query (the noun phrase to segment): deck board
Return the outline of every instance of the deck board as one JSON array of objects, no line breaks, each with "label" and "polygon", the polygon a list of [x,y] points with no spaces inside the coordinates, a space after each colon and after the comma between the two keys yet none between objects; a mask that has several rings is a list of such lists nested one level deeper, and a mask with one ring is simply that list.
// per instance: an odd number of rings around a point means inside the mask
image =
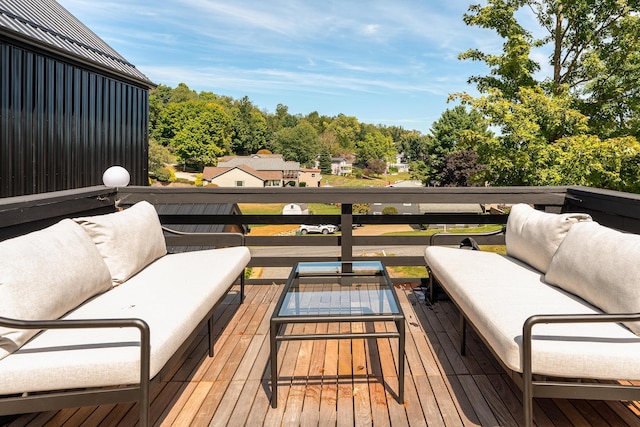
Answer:
[{"label": "deck board", "polygon": [[[356,339],[300,341],[284,341],[279,343],[278,409],[270,407],[269,319],[283,285],[247,285],[245,303],[240,305],[237,292],[230,293],[216,311],[214,358],[208,358],[206,329],[200,332],[198,337],[166,371],[166,376],[152,387],[151,421],[157,426],[259,425],[344,426],[431,426],[450,427],[492,425],[522,426],[522,394],[477,335],[470,331],[467,341],[467,355],[460,356],[458,339],[459,313],[449,301],[439,301],[432,306],[425,303],[423,295],[409,287],[396,286],[396,291],[406,316],[405,400],[400,403],[396,401],[398,352],[396,339]],[[534,415],[537,426],[605,425],[640,426],[640,403],[535,399]],[[4,418],[0,424],[14,427],[103,425],[135,426],[138,418],[138,404],[120,404],[95,407],[76,408]],[[394,330],[392,321],[373,325],[364,323],[300,324],[287,326],[294,332],[316,333],[348,331]]]}]

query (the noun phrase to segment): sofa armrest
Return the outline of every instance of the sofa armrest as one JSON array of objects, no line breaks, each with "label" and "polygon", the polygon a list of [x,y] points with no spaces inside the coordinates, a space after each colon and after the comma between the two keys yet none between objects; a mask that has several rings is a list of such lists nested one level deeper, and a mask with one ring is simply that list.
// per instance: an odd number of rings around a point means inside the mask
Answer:
[{"label": "sofa armrest", "polygon": [[523,372],[526,376],[526,370],[531,371],[532,345],[533,328],[536,324],[565,323],[617,323],[633,321],[640,321],[640,313],[599,313],[597,314],[567,314],[545,315],[535,315],[528,318],[523,325],[523,350],[522,354],[523,360]]},{"label": "sofa armrest", "polygon": [[[162,226],[163,231],[170,235],[164,238],[175,236],[178,239],[188,239],[190,245],[199,246],[245,246],[245,234],[234,232],[184,232],[172,229],[166,226]],[[174,245],[180,245],[180,241],[176,241]],[[215,244],[211,244],[213,240]]]},{"label": "sofa armrest", "polygon": [[149,418],[150,392],[150,356],[151,352],[150,339],[150,329],[148,324],[144,320],[135,318],[109,319],[66,319],[44,320],[23,320],[0,317],[0,326],[4,326],[19,329],[38,329],[42,330],[53,329],[74,329],[127,328],[137,328],[140,332],[140,380],[139,391],[140,413],[140,421],[141,425],[148,425]]},{"label": "sofa armrest", "polygon": [[524,412],[528,425],[532,425],[533,413],[533,407],[534,387],[543,387],[548,390],[552,387],[558,390],[568,390],[563,393],[552,395],[539,395],[539,397],[558,397],[590,399],[624,400],[628,398],[628,390],[631,386],[612,384],[600,384],[596,387],[591,388],[587,385],[580,387],[573,384],[568,385],[556,382],[534,382],[532,368],[532,329],[536,324],[565,323],[604,323],[608,322],[617,323],[633,321],[640,321],[640,313],[604,313],[600,314],[579,314],[535,315],[528,318],[523,325],[522,346],[523,392]]}]

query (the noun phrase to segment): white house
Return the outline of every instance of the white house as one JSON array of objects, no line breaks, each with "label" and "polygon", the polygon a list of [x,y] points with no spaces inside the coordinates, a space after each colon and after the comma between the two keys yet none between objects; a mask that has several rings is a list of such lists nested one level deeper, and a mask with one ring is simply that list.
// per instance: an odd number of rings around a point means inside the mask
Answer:
[{"label": "white house", "polygon": [[297,203],[291,203],[286,205],[285,205],[282,212],[283,215],[308,215],[309,213],[308,207],[307,204],[303,203],[295,204]]},{"label": "white house", "polygon": [[282,173],[271,171],[257,171],[245,165],[231,167],[205,167],[203,173],[203,181],[204,185],[210,184],[214,184],[220,187],[259,187],[282,186]]},{"label": "white house", "polygon": [[331,159],[332,162],[331,167],[333,175],[340,175],[338,176],[348,175],[352,173],[352,164],[347,162],[347,159],[340,157],[336,157]]}]

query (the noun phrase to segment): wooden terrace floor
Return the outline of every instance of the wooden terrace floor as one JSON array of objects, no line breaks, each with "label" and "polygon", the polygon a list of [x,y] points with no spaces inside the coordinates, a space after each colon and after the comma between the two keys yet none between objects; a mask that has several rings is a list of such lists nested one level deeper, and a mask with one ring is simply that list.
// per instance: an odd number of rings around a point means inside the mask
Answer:
[{"label": "wooden terrace floor", "polygon": [[[438,302],[432,307],[425,304],[422,293],[409,287],[396,287],[407,321],[405,399],[404,404],[396,403],[397,381],[397,339],[324,340],[281,343],[279,354],[279,405],[277,409],[270,408],[269,361],[269,319],[283,285],[255,285],[247,287],[246,303],[239,305],[237,292],[231,292],[217,310],[215,357],[208,358],[204,333],[173,366],[170,374],[153,388],[152,421],[159,426],[260,426],[370,425],[381,426],[509,426],[522,424],[521,393],[484,346],[473,333],[469,336],[467,356],[461,357],[458,351],[458,314],[450,302]],[[536,424],[542,426],[594,425],[599,426],[640,426],[640,403],[537,399],[535,411]],[[30,414],[3,421],[12,426],[135,426],[138,418],[137,405],[119,404]],[[349,328],[347,323],[315,326],[298,326],[305,332]],[[376,328],[394,327],[380,323]],[[351,326],[362,330],[363,325]]]}]

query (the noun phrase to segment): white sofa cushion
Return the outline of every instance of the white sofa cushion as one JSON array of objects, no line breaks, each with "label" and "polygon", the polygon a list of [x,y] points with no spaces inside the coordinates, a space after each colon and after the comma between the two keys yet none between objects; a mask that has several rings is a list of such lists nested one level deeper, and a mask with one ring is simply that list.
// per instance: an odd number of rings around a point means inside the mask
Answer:
[{"label": "white sofa cushion", "polygon": [[591,221],[591,217],[587,214],[575,213],[555,214],[539,211],[526,204],[516,204],[512,208],[508,218],[505,238],[507,254],[524,262],[544,273],[546,272],[553,256],[566,234],[573,224],[584,221]]},{"label": "white sofa cushion", "polygon": [[[542,274],[531,267],[510,257],[487,252],[441,247],[428,247],[425,253],[426,263],[435,271],[445,289],[507,367],[512,370],[522,373],[521,352],[523,326],[526,319],[535,314],[572,314],[601,313],[601,311],[559,288],[544,283]],[[640,352],[640,338],[627,329],[616,323],[586,324],[540,324],[533,328],[533,371],[537,374],[570,378],[584,378],[640,380],[640,364],[637,359]]]},{"label": "white sofa cushion", "polygon": [[[109,271],[92,241],[79,225],[70,220],[65,219],[51,227],[0,242],[0,316],[22,320],[47,320],[56,319],[75,308],[89,298],[112,288]],[[0,327],[0,360],[19,348],[39,331]]]},{"label": "white sofa cushion", "polygon": [[79,223],[92,238],[110,270],[114,286],[121,284],[158,258],[163,256],[167,253],[165,241],[159,219],[156,210],[150,203],[142,201],[123,211],[104,215],[76,218],[75,221]]},{"label": "white sofa cushion", "polygon": [[[244,246],[167,255],[157,260],[129,280],[81,306],[65,317],[71,319],[102,318],[140,318],[148,322],[151,332],[151,358],[150,377],[156,376],[169,359],[179,348],[242,272],[250,259],[250,250]],[[139,332],[132,328],[108,329],[50,330],[42,333],[13,354],[0,362],[0,395],[22,392],[132,384],[139,381]]]},{"label": "white sofa cushion", "polygon": [[[593,223],[576,224],[568,233],[555,255],[545,277],[546,281],[580,297],[608,313],[640,313],[640,286],[638,282],[640,275],[640,235],[624,233]],[[640,322],[628,322],[624,324],[640,336]]]}]

